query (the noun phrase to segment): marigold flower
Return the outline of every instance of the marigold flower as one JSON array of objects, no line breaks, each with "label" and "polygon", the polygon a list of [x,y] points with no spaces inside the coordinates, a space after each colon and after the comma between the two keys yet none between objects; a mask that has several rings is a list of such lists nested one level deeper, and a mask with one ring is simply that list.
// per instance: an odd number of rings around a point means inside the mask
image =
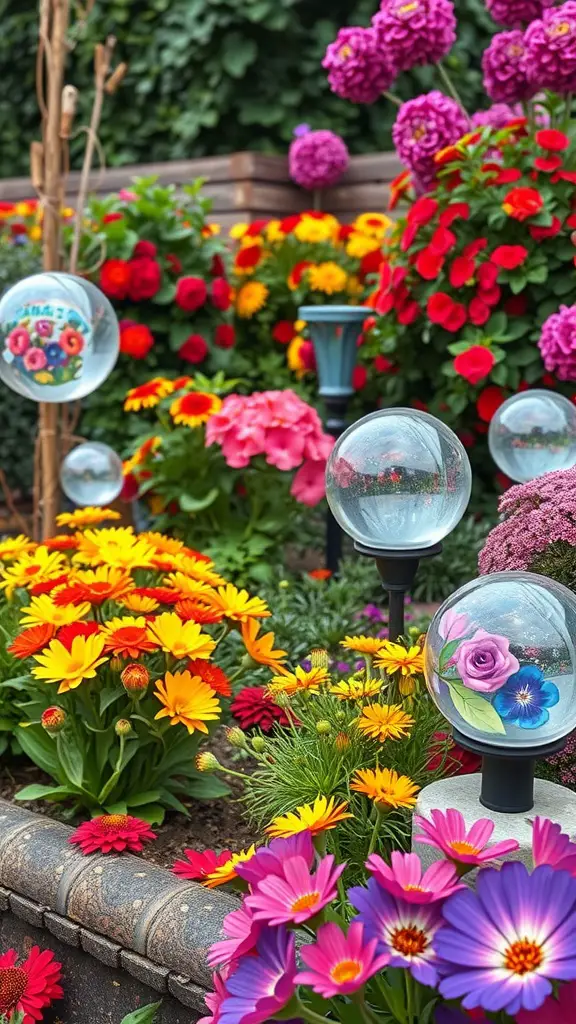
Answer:
[{"label": "marigold flower", "polygon": [[25,630],[17,636],[7,650],[13,657],[20,659],[24,659],[29,657],[46,647],[49,642],[54,636],[56,627],[50,623],[41,623]]},{"label": "marigold flower", "polygon": [[356,679],[353,677],[345,681],[344,680],[331,686],[329,692],[334,695],[341,701],[354,701],[375,696],[379,693],[382,687],[382,681],[376,678],[372,679],[366,679],[362,678]]},{"label": "marigold flower", "polygon": [[87,616],[90,611],[90,605],[86,603],[74,606],[70,605],[62,608],[57,606],[49,595],[40,595],[32,598],[30,603],[24,610],[25,614],[20,619],[21,625],[35,625],[39,623],[49,623],[56,627],[72,623]]},{"label": "marigold flower", "polygon": [[67,716],[65,711],[61,708],[57,706],[51,706],[44,711],[41,716],[41,724],[45,731],[51,734],[56,734],[61,731],[64,727]]},{"label": "marigold flower", "polygon": [[173,382],[165,378],[156,377],[143,384],[129,390],[124,403],[124,411],[137,411],[154,407],[164,398],[171,394],[175,388]]},{"label": "marigold flower", "polygon": [[300,805],[296,810],[275,818],[265,831],[275,838],[286,838],[304,831],[309,831],[312,835],[335,828],[341,821],[354,816],[347,811],[348,801],[337,802],[334,796],[329,798],[319,795],[312,804]]},{"label": "marigold flower", "polygon": [[201,852],[190,849],[184,849],[185,860],[176,861],[172,869],[173,873],[180,877],[192,880],[201,880],[212,874],[219,867],[228,862],[233,855],[231,850],[223,850],[219,855],[210,849]]},{"label": "marigold flower", "polygon": [[281,673],[287,671],[283,666],[288,654],[282,649],[274,650],[275,634],[270,632],[258,638],[261,624],[251,618],[242,623],[241,629],[243,641],[248,655],[254,663],[266,665],[276,672]]},{"label": "marigold flower", "polygon": [[21,534],[13,538],[6,538],[0,542],[0,561],[4,562],[8,561],[12,561],[19,558],[23,555],[34,551],[37,546],[35,542],[30,540],[27,536]]},{"label": "marigold flower", "polygon": [[191,391],[177,398],[170,406],[170,415],[175,423],[193,428],[206,423],[210,417],[219,411],[222,405],[222,400],[216,395],[204,392]]},{"label": "marigold flower", "polygon": [[228,883],[238,876],[235,870],[236,865],[240,863],[244,863],[250,860],[256,852],[256,848],[253,843],[248,849],[236,854],[232,854],[228,861],[216,867],[214,871],[206,875],[202,884],[209,888],[215,888],[220,885]]},{"label": "marigold flower", "polygon": [[200,658],[196,658],[188,663],[187,670],[194,676],[198,676],[219,695],[229,697],[232,692],[230,681],[224,672],[220,667]]},{"label": "marigold flower", "polygon": [[0,590],[5,590],[8,598],[12,597],[15,589],[31,587],[35,583],[44,582],[60,576],[65,565],[64,555],[56,552],[50,552],[46,546],[40,545],[33,552],[25,553],[11,565],[2,569],[0,583]]},{"label": "marigold flower", "polygon": [[382,648],[384,641],[381,639],[369,637],[362,635],[357,636],[346,636],[344,640],[340,641],[340,645],[346,649],[354,651],[362,654],[375,655],[379,653]]},{"label": "marigold flower", "polygon": [[141,653],[151,652],[158,649],[158,642],[148,634],[148,621],[143,617],[123,616],[125,617],[115,617],[105,622],[102,628],[102,634],[104,638],[104,650],[113,654],[118,657],[137,659]]},{"label": "marigold flower", "polygon": [[240,287],[237,293],[235,303],[236,312],[240,318],[249,319],[263,308],[269,295],[269,289],[262,283],[258,281],[248,281]]},{"label": "marigold flower", "polygon": [[106,521],[115,520],[119,520],[121,517],[119,512],[108,508],[99,508],[87,506],[70,513],[62,513],[57,516],[56,522],[59,527],[67,526],[73,529],[81,529],[85,526],[98,524]]},{"label": "marigold flower", "polygon": [[0,1003],[0,1012],[8,1020],[14,1020],[17,1014],[21,1014],[24,1024],[32,1024],[43,1019],[42,1011],[55,1000],[61,998],[64,993],[60,984],[62,964],[55,961],[53,951],[45,949],[41,951],[35,944],[30,950],[27,959],[17,966],[18,955],[15,949],[9,949],[0,956],[0,976],[2,980],[2,995]]},{"label": "marigold flower", "polygon": [[143,665],[139,663],[129,663],[123,670],[121,674],[121,680],[124,687],[130,695],[140,697],[147,689],[150,677],[148,669]]},{"label": "marigold flower", "polygon": [[396,770],[385,768],[378,768],[374,769],[358,769],[349,787],[355,791],[367,795],[381,809],[412,808],[416,802],[416,795],[420,788],[408,776],[400,775]]},{"label": "marigold flower", "polygon": [[126,572],[119,568],[107,566],[101,566],[93,570],[76,570],[71,577],[67,586],[62,587],[54,597],[55,603],[60,606],[88,601],[90,604],[98,606],[109,600],[121,600],[135,587],[132,579]]},{"label": "marigold flower", "polygon": [[316,694],[320,693],[320,686],[329,679],[327,668],[313,668],[306,670],[299,666],[292,672],[273,677],[267,689],[268,694],[272,696],[280,692],[291,695],[297,692],[306,691]]},{"label": "marigold flower", "polygon": [[89,854],[97,851],[105,854],[122,852],[126,850],[133,853],[139,853],[143,848],[144,844],[156,838],[156,834],[151,829],[147,822],[127,814],[110,814],[97,817],[83,823],[73,832],[68,841],[79,846],[83,854]]},{"label": "marigold flower", "polygon": [[388,705],[374,704],[363,707],[361,716],[357,723],[357,728],[369,738],[384,742],[388,739],[398,740],[410,735],[410,730],[414,723],[414,718],[403,711],[401,705]]},{"label": "marigold flower", "polygon": [[407,649],[402,645],[385,639],[375,659],[375,666],[384,668],[389,675],[400,671],[402,676],[411,675],[423,672],[423,653],[420,647],[416,645]]},{"label": "marigold flower", "polygon": [[257,597],[250,597],[246,589],[238,590],[232,583],[218,589],[216,594],[211,599],[215,606],[221,609],[225,617],[245,624],[248,619],[269,617],[271,613],[265,601]]},{"label": "marigold flower", "polygon": [[198,676],[192,676],[188,671],[172,673],[167,672],[164,679],[156,681],[156,689],[154,696],[165,706],[155,715],[155,719],[170,718],[170,725],[184,724],[191,735],[195,730],[208,734],[208,728],[205,723],[218,720],[221,713],[221,707],[212,689]]},{"label": "marigold flower", "polygon": [[97,634],[87,637],[78,636],[73,640],[70,651],[59,639],[53,639],[43,653],[34,656],[39,666],[32,668],[31,673],[35,678],[47,682],[60,682],[58,693],[63,693],[78,687],[84,679],[91,679],[96,676],[98,667],[108,661],[107,657],[101,657],[104,647],[104,636]]},{"label": "marigold flower", "polygon": [[329,261],[316,265],[309,266],[307,273],[310,290],[323,292],[324,294],[331,295],[344,291],[348,280],[348,276],[345,270],[333,261]]},{"label": "marigold flower", "polygon": [[182,622],[174,612],[164,612],[150,623],[148,627],[148,637],[159,645],[161,649],[171,654],[178,659],[190,657],[209,659],[217,643],[209,635],[202,632],[200,626],[193,622]]}]

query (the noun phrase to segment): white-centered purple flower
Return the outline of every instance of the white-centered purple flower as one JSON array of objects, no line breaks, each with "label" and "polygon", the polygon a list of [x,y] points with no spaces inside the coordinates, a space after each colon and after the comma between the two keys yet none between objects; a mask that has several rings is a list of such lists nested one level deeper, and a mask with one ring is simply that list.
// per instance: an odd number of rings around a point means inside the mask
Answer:
[{"label": "white-centered purple flower", "polygon": [[296,964],[295,955],[295,937],[282,928],[265,928],[258,942],[256,954],[244,957],[226,982],[227,997],[220,1003],[218,1024],[262,1024],[284,1008],[291,998],[295,989]]}]

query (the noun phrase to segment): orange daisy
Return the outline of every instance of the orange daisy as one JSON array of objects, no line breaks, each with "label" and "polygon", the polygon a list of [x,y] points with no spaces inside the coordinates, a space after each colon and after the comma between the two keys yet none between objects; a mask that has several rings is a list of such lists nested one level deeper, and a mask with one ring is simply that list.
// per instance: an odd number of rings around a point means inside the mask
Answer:
[{"label": "orange daisy", "polygon": [[194,428],[207,422],[211,416],[218,412],[222,405],[222,400],[216,395],[205,392],[189,392],[182,395],[174,401],[170,407],[170,414],[175,424],[179,424]]},{"label": "orange daisy", "polygon": [[24,659],[29,657],[46,647],[55,634],[56,630],[55,626],[50,623],[41,623],[25,630],[15,638],[13,642],[7,649],[12,656],[19,659]]},{"label": "orange daisy", "polygon": [[123,617],[115,617],[103,624],[102,632],[105,639],[104,650],[111,653],[115,656],[133,659],[137,659],[141,653],[149,653],[158,649],[158,643],[149,637],[146,619],[142,616],[138,617],[127,616]]},{"label": "orange daisy", "polygon": [[78,538],[74,535],[70,535],[60,534],[45,540],[44,545],[51,551],[64,552],[68,550],[75,550],[78,548],[79,542]]},{"label": "orange daisy", "polygon": [[254,619],[248,619],[241,627],[243,641],[247,652],[255,663],[269,666],[275,672],[279,674],[288,673],[283,665],[287,657],[287,652],[280,649],[274,650],[275,635],[272,631],[258,638],[261,624]]},{"label": "orange daisy", "polygon": [[55,596],[55,603],[60,606],[79,603],[86,601],[98,606],[109,600],[119,600],[128,595],[134,587],[134,583],[131,577],[120,568],[101,566],[94,570],[76,571],[72,580],[69,585],[62,588]]},{"label": "orange daisy", "polygon": [[160,604],[176,604],[179,595],[170,588],[159,586],[157,587],[136,587],[131,593],[132,596],[136,596],[144,598],[147,597],[156,601]]},{"label": "orange daisy", "polygon": [[155,377],[147,382],[128,391],[124,404],[124,411],[139,411],[143,409],[153,408],[164,398],[171,394],[174,389],[174,382],[161,377]]},{"label": "orange daisy", "polygon": [[190,597],[179,599],[175,605],[175,611],[183,621],[191,621],[201,624],[214,624],[222,621],[223,613],[218,609],[203,603],[200,598]]},{"label": "orange daisy", "polygon": [[221,668],[211,663],[201,659],[194,659],[188,663],[187,668],[191,675],[199,677],[219,695],[227,697],[231,696],[232,690],[230,681]]},{"label": "orange daisy", "polygon": [[[216,593],[209,582],[201,579],[195,579],[178,571],[171,573],[165,577],[164,583],[178,592],[181,597],[195,597],[203,593],[210,597],[210,603],[216,603],[217,599]],[[218,582],[221,578],[214,573],[213,575]]]}]

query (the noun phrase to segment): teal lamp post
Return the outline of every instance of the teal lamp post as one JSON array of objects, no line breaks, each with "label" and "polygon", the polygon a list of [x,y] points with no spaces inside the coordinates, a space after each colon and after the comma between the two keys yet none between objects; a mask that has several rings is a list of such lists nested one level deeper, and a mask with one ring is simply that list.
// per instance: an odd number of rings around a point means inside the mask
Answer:
[{"label": "teal lamp post", "polygon": [[[364,321],[369,314],[369,310],[363,306],[318,305],[299,307],[298,318],[306,322],[315,353],[320,394],[324,401],[327,413],[326,429],[337,440],[346,428],[346,415],[349,399],[353,392],[352,376],[356,364],[358,340],[361,334]],[[338,570],[341,556],[342,540],[341,529],[328,509],[326,532],[326,566],[333,573]]]}]

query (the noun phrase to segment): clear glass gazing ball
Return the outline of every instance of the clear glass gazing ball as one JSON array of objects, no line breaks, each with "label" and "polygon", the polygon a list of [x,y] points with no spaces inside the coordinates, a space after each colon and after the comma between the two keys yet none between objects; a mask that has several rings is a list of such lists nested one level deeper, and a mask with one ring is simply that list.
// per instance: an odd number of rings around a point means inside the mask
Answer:
[{"label": "clear glass gazing ball", "polygon": [[491,420],[488,437],[490,453],[500,470],[514,481],[525,482],[555,470],[564,470],[576,465],[576,406],[565,397],[550,391],[536,389],[522,392],[513,396],[501,405]]},{"label": "clear glass gazing ball", "polygon": [[119,329],[117,317],[108,299],[91,283],[68,273],[45,272],[26,278],[9,289],[0,301],[0,380],[15,392],[38,402],[65,402],[79,399],[95,391],[109,375],[117,360],[119,349]]},{"label": "clear glass gazing ball", "polygon": [[503,572],[481,577],[467,584],[445,601],[432,620],[425,644],[425,676],[430,695],[441,712],[455,728],[467,738],[492,746],[518,749],[542,746],[560,740],[576,728],[576,655],[574,644],[576,633],[576,597],[569,589],[547,577],[525,572]]},{"label": "clear glass gazing ball", "polygon": [[60,478],[62,489],[67,497],[78,506],[104,506],[114,501],[122,491],[123,483],[123,468],[121,459],[108,445],[97,442],[87,442],[71,450],[63,460],[60,472]]},{"label": "clear glass gazing ball", "polygon": [[471,469],[465,449],[454,433],[444,424],[429,414],[411,409],[397,408],[378,411],[361,419],[348,428],[337,441],[329,459],[326,471],[326,492],[329,505],[341,528],[361,545],[386,550],[413,550],[429,547],[441,541],[459,522],[468,504],[471,488]]}]

